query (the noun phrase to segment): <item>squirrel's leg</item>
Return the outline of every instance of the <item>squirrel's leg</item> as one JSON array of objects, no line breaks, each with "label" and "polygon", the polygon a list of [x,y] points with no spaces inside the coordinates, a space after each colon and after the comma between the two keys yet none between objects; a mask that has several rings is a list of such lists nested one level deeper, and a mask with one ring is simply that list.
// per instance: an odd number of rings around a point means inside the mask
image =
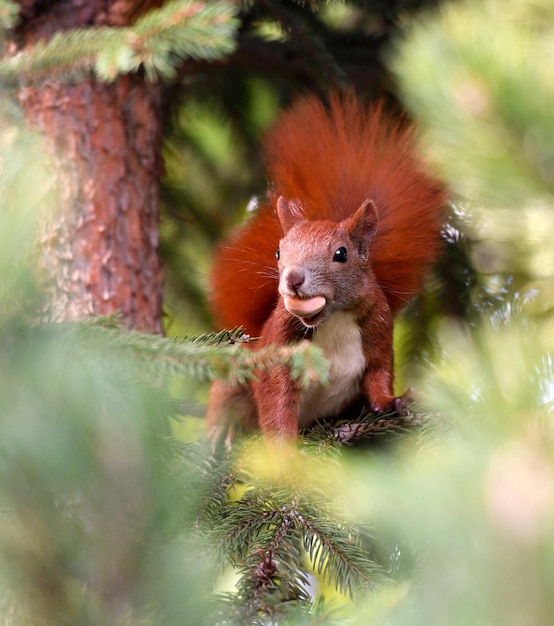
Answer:
[{"label": "squirrel's leg", "polygon": [[[296,440],[298,432],[298,418],[300,394],[296,384],[291,379],[289,369],[285,366],[275,366],[259,373],[256,381],[251,384],[258,411],[259,424],[264,435],[274,440],[285,440],[292,441]],[[283,346],[299,340],[296,335],[298,323],[286,310],[281,298],[262,329],[262,341],[259,347],[276,346]]]},{"label": "squirrel's leg", "polygon": [[362,381],[362,389],[372,411],[377,412],[392,410],[401,415],[409,415],[407,404],[409,397],[409,391],[397,398],[394,394],[393,386],[394,376],[393,334],[393,322],[389,307],[383,295],[376,303],[371,312],[363,322],[362,333],[366,358],[366,369]]},{"label": "squirrel's leg", "polygon": [[251,383],[258,412],[259,421],[263,434],[275,440],[296,440],[298,431],[298,414],[299,394],[295,384],[291,379],[288,368],[284,366],[278,366],[261,373],[258,378],[257,382]]},{"label": "squirrel's leg", "polygon": [[368,399],[371,410],[377,413],[392,410],[402,416],[406,416],[410,415],[408,404],[412,397],[413,390],[409,389],[400,396],[395,396],[393,392],[393,379],[392,370],[380,368],[366,371],[363,381],[363,386],[366,398]]},{"label": "squirrel's leg", "polygon": [[213,451],[218,450],[223,444],[226,448],[230,448],[237,431],[255,429],[257,425],[256,408],[250,389],[240,386],[230,386],[221,381],[215,381],[211,387],[206,415],[207,423],[207,435],[211,442]]}]

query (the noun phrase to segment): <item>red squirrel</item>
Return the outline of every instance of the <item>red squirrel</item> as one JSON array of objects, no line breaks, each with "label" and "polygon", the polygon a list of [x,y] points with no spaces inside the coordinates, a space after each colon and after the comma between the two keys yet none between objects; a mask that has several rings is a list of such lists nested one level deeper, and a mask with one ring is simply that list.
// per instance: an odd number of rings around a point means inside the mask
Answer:
[{"label": "red squirrel", "polygon": [[207,416],[209,434],[215,439],[231,439],[236,426],[261,429],[265,436],[294,440],[299,430],[318,419],[335,416],[360,399],[374,412],[392,409],[405,414],[405,397],[393,393],[393,316],[416,293],[439,250],[442,209],[447,201],[444,186],[427,172],[415,149],[411,125],[388,117],[381,104],[368,108],[351,95],[333,94],[326,105],[315,96],[304,97],[282,114],[264,142],[266,168],[271,182],[269,201],[216,251],[211,278],[211,304],[217,324],[228,328],[243,326],[250,335],[261,337],[255,346],[286,345],[307,339],[322,348],[329,362],[329,385],[315,383],[306,389],[298,389],[283,366],[262,372],[248,388],[232,387],[218,381],[212,386]]}]

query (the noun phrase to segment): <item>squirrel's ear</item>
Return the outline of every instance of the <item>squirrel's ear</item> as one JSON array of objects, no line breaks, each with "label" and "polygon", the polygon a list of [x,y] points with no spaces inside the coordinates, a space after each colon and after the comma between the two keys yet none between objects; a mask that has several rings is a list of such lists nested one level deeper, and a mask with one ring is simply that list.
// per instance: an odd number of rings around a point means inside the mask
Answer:
[{"label": "squirrel's ear", "polygon": [[302,213],[298,208],[297,203],[288,201],[282,196],[280,196],[277,201],[277,214],[285,235],[302,217]]},{"label": "squirrel's ear", "polygon": [[369,245],[376,233],[378,222],[377,210],[373,201],[368,199],[364,201],[354,214],[347,220],[347,225],[348,231],[352,240],[358,247],[358,251],[362,257],[367,257],[368,253]]}]

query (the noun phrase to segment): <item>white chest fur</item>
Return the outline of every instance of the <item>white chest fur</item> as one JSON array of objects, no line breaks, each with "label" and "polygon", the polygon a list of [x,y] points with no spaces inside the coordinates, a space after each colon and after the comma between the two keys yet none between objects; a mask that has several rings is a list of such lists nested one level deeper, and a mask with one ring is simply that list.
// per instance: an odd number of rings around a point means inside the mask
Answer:
[{"label": "white chest fur", "polygon": [[318,383],[312,385],[301,393],[299,412],[299,427],[307,426],[317,419],[327,417],[336,414],[358,395],[360,387],[360,380],[365,368],[365,360],[362,348],[361,331],[352,314],[347,312],[338,312],[316,329],[313,340],[324,352],[329,362],[329,384],[325,386]]}]

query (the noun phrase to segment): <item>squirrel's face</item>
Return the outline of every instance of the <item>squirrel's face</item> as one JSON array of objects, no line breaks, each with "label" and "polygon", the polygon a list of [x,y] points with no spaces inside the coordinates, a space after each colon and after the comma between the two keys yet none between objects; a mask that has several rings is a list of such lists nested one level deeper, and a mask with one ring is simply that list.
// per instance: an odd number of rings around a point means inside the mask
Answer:
[{"label": "squirrel's face", "polygon": [[355,241],[344,222],[336,223],[325,221],[306,221],[302,220],[292,226],[280,242],[277,254],[280,277],[279,284],[279,292],[289,313],[297,317],[306,327],[315,327],[330,317],[334,312],[352,309],[363,299],[367,299],[372,276],[368,269],[368,250]]}]

